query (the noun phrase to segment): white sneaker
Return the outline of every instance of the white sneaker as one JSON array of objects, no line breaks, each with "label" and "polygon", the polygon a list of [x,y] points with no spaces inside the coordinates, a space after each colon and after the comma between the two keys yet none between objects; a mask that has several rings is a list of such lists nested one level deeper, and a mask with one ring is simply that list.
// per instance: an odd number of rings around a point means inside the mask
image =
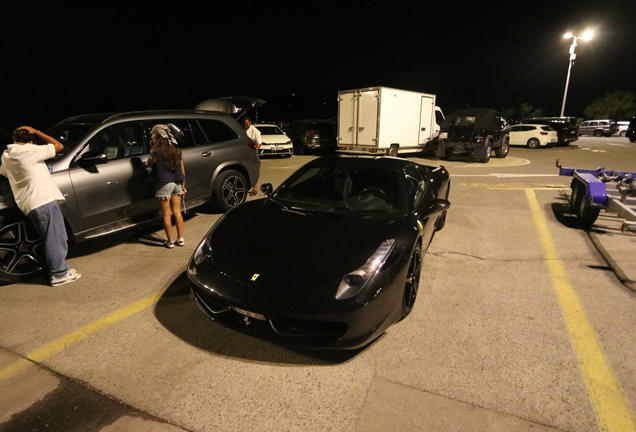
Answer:
[{"label": "white sneaker", "polygon": [[183,238],[180,238],[175,242],[176,246],[183,247],[185,244],[185,242]]},{"label": "white sneaker", "polygon": [[51,276],[50,281],[50,286],[57,286],[76,281],[82,276],[74,269],[69,269],[65,275],[60,277],[55,276]]}]

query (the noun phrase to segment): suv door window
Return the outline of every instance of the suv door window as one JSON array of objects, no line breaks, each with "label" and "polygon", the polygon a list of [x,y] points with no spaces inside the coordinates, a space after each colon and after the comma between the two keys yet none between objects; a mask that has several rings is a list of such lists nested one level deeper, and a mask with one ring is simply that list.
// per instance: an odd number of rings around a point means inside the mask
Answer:
[{"label": "suv door window", "polygon": [[[150,132],[156,124],[165,124],[171,129],[179,147],[183,149],[194,146],[195,145],[194,136],[197,132],[194,132],[190,122],[186,119],[166,119],[168,120],[144,121],[144,127],[147,132],[149,140],[151,136]],[[196,128],[198,128],[195,123]]]},{"label": "suv door window", "polygon": [[109,127],[100,132],[89,140],[88,145],[88,151],[105,154],[109,161],[147,153],[147,150],[142,129],[139,123],[133,123],[125,123]]},{"label": "suv door window", "polygon": [[222,121],[210,119],[199,119],[198,122],[206,136],[207,142],[212,144],[237,139],[238,137],[237,133]]}]

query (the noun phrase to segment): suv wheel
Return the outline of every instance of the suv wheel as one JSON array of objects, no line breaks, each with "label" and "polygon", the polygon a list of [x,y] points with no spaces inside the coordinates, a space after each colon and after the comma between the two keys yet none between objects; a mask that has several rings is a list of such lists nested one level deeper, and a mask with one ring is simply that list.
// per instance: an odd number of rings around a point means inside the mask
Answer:
[{"label": "suv wheel", "polygon": [[502,145],[496,149],[495,153],[498,158],[504,158],[508,155],[509,151],[509,137],[507,136],[505,137],[504,137]]},{"label": "suv wheel", "polygon": [[6,213],[1,216],[0,243],[0,283],[14,283],[23,281],[38,275],[46,268],[44,246],[43,240],[31,223],[26,217],[11,213]]},{"label": "suv wheel", "polygon": [[483,152],[484,152],[482,157],[479,162],[486,163],[491,159],[492,153],[492,145],[490,140],[487,140],[484,147]]},{"label": "suv wheel", "polygon": [[594,136],[597,137],[601,137],[603,136],[603,132],[599,130],[597,130],[594,132]]},{"label": "suv wheel", "polygon": [[247,186],[245,178],[240,172],[233,170],[228,170],[220,173],[213,187],[213,191],[215,206],[220,210],[225,212],[241,204],[246,200],[247,192]]}]

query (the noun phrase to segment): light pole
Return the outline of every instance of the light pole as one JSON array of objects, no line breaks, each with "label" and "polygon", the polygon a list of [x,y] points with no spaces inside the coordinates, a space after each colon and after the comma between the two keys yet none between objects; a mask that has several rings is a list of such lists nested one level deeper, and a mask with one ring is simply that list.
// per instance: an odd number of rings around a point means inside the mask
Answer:
[{"label": "light pole", "polygon": [[569,51],[570,55],[569,62],[569,66],[566,81],[565,89],[563,99],[562,107],[560,116],[563,117],[565,107],[568,88],[570,76],[572,66],[576,57],[575,50],[576,45],[577,47],[577,39],[591,40],[592,36],[592,31],[587,31],[581,36],[574,36],[570,33],[566,33],[563,38],[573,38],[573,42],[571,46]]}]

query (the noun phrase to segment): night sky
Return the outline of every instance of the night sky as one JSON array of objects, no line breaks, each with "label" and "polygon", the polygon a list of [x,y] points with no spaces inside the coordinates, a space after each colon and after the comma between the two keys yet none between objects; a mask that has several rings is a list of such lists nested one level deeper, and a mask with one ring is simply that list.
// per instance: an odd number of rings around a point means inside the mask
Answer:
[{"label": "night sky", "polygon": [[560,115],[571,41],[562,37],[567,30],[579,35],[589,28],[596,32],[593,41],[578,41],[565,115],[583,116],[583,109],[596,98],[614,90],[636,90],[636,0],[529,2],[452,2],[448,1],[384,2],[255,2],[183,1],[175,2],[58,2],[42,1],[2,2],[2,102],[0,122],[18,122],[44,128],[71,115],[149,109],[192,109],[199,101],[220,96],[247,95],[264,98],[267,102],[259,111],[258,121],[289,121],[299,118],[336,116],[338,90],[383,86],[436,94],[438,104],[446,114],[463,107],[488,107],[503,111],[526,103],[545,109],[545,115]]}]

